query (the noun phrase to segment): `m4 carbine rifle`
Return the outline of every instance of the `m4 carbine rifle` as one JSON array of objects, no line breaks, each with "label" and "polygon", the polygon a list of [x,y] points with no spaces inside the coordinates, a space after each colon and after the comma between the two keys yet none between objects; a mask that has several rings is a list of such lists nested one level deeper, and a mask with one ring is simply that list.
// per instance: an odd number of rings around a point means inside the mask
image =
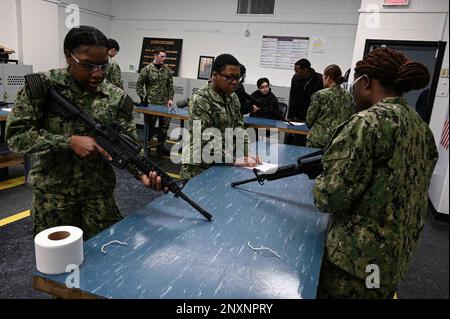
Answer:
[{"label": "m4 carbine rifle", "polygon": [[265,180],[270,181],[276,180],[295,175],[302,174],[306,174],[311,179],[315,179],[323,170],[322,164],[321,162],[324,154],[324,150],[320,150],[304,156],[298,158],[297,163],[298,164],[294,164],[278,167],[274,173],[262,173],[256,168],[252,169],[256,177],[244,180],[230,183],[232,187],[235,187],[244,184],[257,181],[261,185],[263,185]]},{"label": "m4 carbine rifle", "polygon": [[[107,152],[112,156],[112,164],[120,169],[124,169],[130,163],[147,176],[151,171],[155,171],[161,178],[161,186],[166,187],[173,193],[187,202],[207,219],[211,221],[213,216],[201,207],[181,191],[185,184],[180,185],[154,163],[140,154],[142,146],[126,134],[121,132],[121,127],[116,123],[112,123],[108,125],[104,125],[96,122],[88,115],[72,103],[54,87],[47,88],[45,99],[52,109],[61,110],[64,116],[76,120],[80,120],[85,124],[93,131],[96,142]],[[42,83],[39,75],[34,74],[26,76],[26,80],[31,92],[39,92]],[[130,103],[133,103],[131,99]]]}]

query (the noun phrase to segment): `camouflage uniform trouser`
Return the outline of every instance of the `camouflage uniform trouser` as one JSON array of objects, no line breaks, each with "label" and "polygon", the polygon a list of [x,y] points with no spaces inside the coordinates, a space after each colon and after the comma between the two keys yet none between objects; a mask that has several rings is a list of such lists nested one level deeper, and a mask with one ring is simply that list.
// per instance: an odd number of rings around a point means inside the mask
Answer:
[{"label": "camouflage uniform trouser", "polygon": [[60,194],[49,194],[37,192],[33,192],[33,202],[31,215],[33,222],[33,229],[34,235],[46,229],[51,227],[68,225],[78,227],[83,230],[83,238],[86,240],[121,220],[123,218],[116,204],[112,193],[104,194],[91,195],[83,197],[72,197]]},{"label": "camouflage uniform trouser", "polygon": [[322,149],[325,147],[322,145],[320,145],[316,143],[309,140],[307,140],[306,143],[306,147],[317,148]]},{"label": "camouflage uniform trouser", "polygon": [[317,293],[317,298],[320,299],[392,299],[395,293],[395,287],[387,287],[382,285],[378,288],[368,289],[364,280],[349,273],[336,266],[325,257],[324,258],[322,264]]},{"label": "camouflage uniform trouser", "polygon": [[[169,127],[170,123],[170,119],[165,117],[151,116],[149,124],[149,128],[150,132],[153,132],[154,132],[156,123],[159,117],[159,128],[160,132],[158,135],[157,139],[159,143],[163,143],[165,142],[167,138],[167,134]],[[150,139],[154,136],[150,136],[148,137]],[[150,135],[154,134],[150,133]]]}]

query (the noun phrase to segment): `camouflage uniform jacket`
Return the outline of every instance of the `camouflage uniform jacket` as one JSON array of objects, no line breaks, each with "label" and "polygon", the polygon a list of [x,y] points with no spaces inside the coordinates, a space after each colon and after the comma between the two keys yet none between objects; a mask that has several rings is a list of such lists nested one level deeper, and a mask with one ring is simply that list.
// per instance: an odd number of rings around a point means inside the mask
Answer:
[{"label": "camouflage uniform jacket", "polygon": [[427,211],[429,181],[438,157],[436,146],[432,132],[413,109],[408,106],[405,98],[386,98],[370,108],[356,114],[337,128],[323,158],[324,172],[317,178],[313,191],[316,205],[319,209],[332,214],[327,237],[326,252],[328,260],[342,269],[362,279],[367,278],[366,267],[370,264],[376,264],[379,268],[381,285],[397,285],[407,271],[409,263],[415,251],[420,234],[423,228]]},{"label": "camouflage uniform jacket", "polygon": [[106,77],[107,80],[116,86],[122,89],[123,89],[123,82],[121,78],[121,71],[120,67],[118,63],[112,60],[111,59],[110,64]]},{"label": "camouflage uniform jacket", "polygon": [[308,108],[306,122],[310,130],[309,134],[307,138],[311,144],[325,148],[327,145],[334,131],[338,125],[346,121],[349,117],[355,113],[355,108],[352,95],[338,85],[333,85],[332,87],[321,90],[315,93],[312,97],[310,107]]},{"label": "camouflage uniform jacket", "polygon": [[[112,192],[115,186],[115,173],[110,163],[100,155],[91,159],[83,159],[79,157],[69,148],[70,136],[74,135],[87,136],[91,134],[87,127],[81,122],[64,118],[52,109],[47,109],[45,100],[31,99],[25,85],[17,95],[13,109],[7,119],[6,130],[6,136],[9,147],[14,151],[31,153],[33,166],[29,173],[28,182],[31,188],[37,192],[75,196],[86,194],[97,194],[105,191]],[[40,74],[46,87],[56,86],[65,97],[83,110],[99,123],[106,124],[117,121],[129,136],[136,137],[135,126],[132,116],[132,106],[125,102],[126,94],[121,90],[107,81],[102,82],[95,92],[89,92],[81,89],[66,69],[56,69]],[[129,166],[129,171],[137,176],[137,169]]]},{"label": "camouflage uniform jacket", "polygon": [[173,82],[172,76],[170,68],[163,64],[159,70],[153,63],[151,63],[143,68],[140,73],[138,80],[136,84],[136,93],[142,100],[146,95],[150,104],[165,105],[167,104],[168,100],[172,100],[174,95]]},{"label": "camouflage uniform jacket", "polygon": [[[189,102],[189,129],[190,141],[189,146],[183,148],[181,176],[186,179],[191,178],[210,166],[211,165],[204,162],[204,155],[201,150],[205,150],[205,144],[210,146],[214,143],[202,140],[201,144],[194,143],[193,139],[196,135],[194,127],[194,121],[201,124],[200,131],[204,134],[205,129],[214,129],[220,131],[221,139],[214,139],[221,142],[221,150],[219,155],[220,161],[225,161],[228,154],[232,161],[234,156],[237,158],[248,155],[248,135],[244,132],[242,144],[243,148],[243,154],[235,144],[232,145],[233,149],[226,153],[225,134],[225,128],[244,130],[244,126],[243,117],[240,111],[240,103],[237,96],[234,92],[229,96],[221,96],[214,90],[211,84],[208,84],[199,89]],[[195,163],[201,161],[200,163]]]}]

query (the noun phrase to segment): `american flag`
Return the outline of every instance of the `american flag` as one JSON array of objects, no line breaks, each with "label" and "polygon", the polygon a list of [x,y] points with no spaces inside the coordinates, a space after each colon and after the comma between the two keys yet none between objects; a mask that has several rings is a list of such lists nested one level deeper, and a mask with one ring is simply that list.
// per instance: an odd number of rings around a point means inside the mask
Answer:
[{"label": "american flag", "polygon": [[449,144],[449,122],[448,118],[447,118],[444,123],[443,128],[440,144],[447,150],[448,150]]}]

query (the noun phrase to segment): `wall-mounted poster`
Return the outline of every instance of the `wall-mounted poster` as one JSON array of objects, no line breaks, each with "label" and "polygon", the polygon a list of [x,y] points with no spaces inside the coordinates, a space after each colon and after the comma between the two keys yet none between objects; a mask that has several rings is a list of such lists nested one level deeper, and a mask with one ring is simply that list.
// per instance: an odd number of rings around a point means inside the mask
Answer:
[{"label": "wall-mounted poster", "polygon": [[309,45],[309,37],[272,36],[263,36],[261,51],[260,66],[264,68],[287,69],[293,69],[295,62],[302,58],[306,58],[307,56]]},{"label": "wall-mounted poster", "polygon": [[155,38],[150,38],[144,37],[143,42],[139,67],[139,71],[148,64],[153,62],[154,58],[154,52],[156,48],[162,48],[166,50],[166,55],[167,57],[165,63],[172,71],[172,76],[178,76],[179,65],[181,58],[182,43],[182,39]]},{"label": "wall-mounted poster", "polygon": [[197,79],[200,79],[209,80],[211,76],[213,63],[214,63],[214,57],[210,56],[200,56],[199,60],[198,73]]}]

